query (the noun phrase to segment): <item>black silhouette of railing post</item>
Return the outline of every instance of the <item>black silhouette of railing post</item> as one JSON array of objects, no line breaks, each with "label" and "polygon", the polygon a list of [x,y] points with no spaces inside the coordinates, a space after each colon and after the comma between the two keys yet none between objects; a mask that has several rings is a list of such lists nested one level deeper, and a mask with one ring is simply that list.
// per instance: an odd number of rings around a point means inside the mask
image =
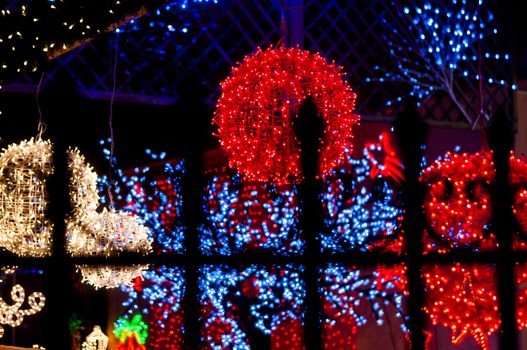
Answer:
[{"label": "black silhouette of railing post", "polygon": [[53,225],[52,254],[50,258],[47,271],[49,275],[46,311],[49,316],[49,320],[46,324],[48,339],[48,349],[69,349],[71,346],[68,326],[69,314],[71,307],[69,303],[72,289],[71,263],[66,252],[66,234],[65,220],[71,209],[69,194],[69,178],[67,166],[67,146],[69,129],[70,115],[66,115],[70,109],[64,106],[63,101],[71,101],[76,97],[60,88],[52,91],[49,96],[53,105],[52,110],[54,114],[48,123],[49,128],[48,132],[54,146],[52,159],[54,170],[47,182],[49,197],[48,215]]},{"label": "black silhouette of railing post", "polygon": [[406,235],[407,274],[409,294],[407,300],[408,315],[409,319],[410,343],[412,349],[424,349],[425,343],[425,338],[423,330],[425,317],[423,312],[424,298],[424,285],[421,274],[422,264],[424,219],[422,208],[424,197],[424,190],[422,185],[419,181],[419,176],[422,153],[422,147],[426,138],[426,127],[419,115],[417,108],[416,101],[410,99],[403,107],[395,122],[395,132],[401,152],[404,168],[403,198],[405,205],[405,211],[402,228]]},{"label": "black silhouette of railing post", "polygon": [[175,112],[187,120],[184,129],[180,130],[182,153],[185,160],[186,173],[183,178],[183,200],[182,221],[186,227],[185,246],[185,293],[183,302],[184,326],[184,343],[186,349],[194,350],[199,348],[200,340],[200,331],[199,314],[200,308],[198,279],[200,262],[199,237],[198,226],[202,222],[203,212],[201,204],[201,196],[204,185],[204,178],[202,168],[202,154],[205,147],[208,133],[208,118],[210,114],[204,103],[206,95],[204,88],[200,83],[200,77],[190,76],[186,79],[185,89],[180,92],[180,99]]},{"label": "black silhouette of railing post", "polygon": [[502,108],[495,116],[487,129],[487,133],[493,153],[493,159],[496,172],[494,187],[492,193],[493,222],[499,246],[496,253],[496,268],[498,287],[499,307],[501,319],[500,349],[517,349],[518,343],[515,316],[515,302],[516,298],[515,289],[514,269],[515,265],[513,246],[513,226],[514,218],[512,212],[512,189],[509,182],[509,171],[510,165],[509,160],[513,139],[513,130],[504,110]]},{"label": "black silhouette of railing post", "polygon": [[318,265],[320,258],[320,247],[317,236],[320,231],[322,217],[319,197],[321,184],[316,178],[318,166],[318,150],[323,130],[322,120],[317,114],[317,109],[312,99],[308,97],[304,102],[295,121],[295,132],[301,144],[301,161],[304,179],[299,188],[299,195],[302,211],[300,222],[300,227],[305,238],[306,244],[305,258],[304,260],[306,291],[305,337],[306,349],[311,350],[317,350],[322,348],[320,320],[320,300],[318,288]]}]

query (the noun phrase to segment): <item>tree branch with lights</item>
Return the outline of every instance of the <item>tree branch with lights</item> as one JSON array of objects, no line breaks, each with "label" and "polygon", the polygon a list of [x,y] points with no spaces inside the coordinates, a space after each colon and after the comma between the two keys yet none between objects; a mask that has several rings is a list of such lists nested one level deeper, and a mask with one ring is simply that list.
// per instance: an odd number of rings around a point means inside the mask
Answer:
[{"label": "tree branch with lights", "polygon": [[[510,87],[506,77],[497,77],[495,69],[488,77],[483,76],[482,60],[488,61],[493,60],[496,66],[510,61],[510,55],[497,52],[492,54],[485,45],[490,36],[498,34],[497,21],[492,12],[484,5],[483,0],[457,0],[450,2],[435,0],[425,3],[421,6],[408,7],[395,0],[392,4],[396,14],[392,20],[385,15],[381,20],[384,26],[383,35],[393,66],[375,66],[374,70],[381,73],[374,78],[368,78],[367,81],[401,83],[409,86],[408,95],[418,98],[422,103],[436,92],[441,91],[447,95],[466,121],[471,124],[476,124],[481,116],[487,121],[490,117],[483,94],[483,83],[487,89],[491,84],[497,87]],[[473,86],[475,81],[480,85],[474,89],[479,90],[480,106],[470,106],[465,89],[467,82]],[[401,94],[385,103],[389,106],[402,101],[405,96]],[[482,50],[486,51],[483,55]]]}]

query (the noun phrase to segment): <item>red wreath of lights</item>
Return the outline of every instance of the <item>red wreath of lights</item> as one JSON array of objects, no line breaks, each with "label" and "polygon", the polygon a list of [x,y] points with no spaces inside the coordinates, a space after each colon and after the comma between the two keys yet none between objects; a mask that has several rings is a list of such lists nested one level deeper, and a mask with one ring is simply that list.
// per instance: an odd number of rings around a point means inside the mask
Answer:
[{"label": "red wreath of lights", "polygon": [[352,149],[352,128],[360,118],[352,112],[355,106],[355,94],[342,78],[341,68],[327,62],[322,56],[296,48],[281,48],[258,49],[255,54],[246,58],[221,85],[222,93],[217,105],[214,122],[218,127],[218,134],[221,144],[229,158],[230,165],[250,180],[286,183],[301,179],[299,142],[296,137],[293,128],[293,123],[303,102],[308,96],[312,97],[324,122],[324,131],[319,152],[319,175],[325,175],[334,167],[343,156],[345,151]]}]

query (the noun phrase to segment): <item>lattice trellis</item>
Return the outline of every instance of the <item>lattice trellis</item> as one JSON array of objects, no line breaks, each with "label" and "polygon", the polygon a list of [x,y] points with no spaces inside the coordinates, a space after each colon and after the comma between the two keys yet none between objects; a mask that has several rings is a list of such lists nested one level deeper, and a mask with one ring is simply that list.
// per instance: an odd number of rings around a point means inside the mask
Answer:
[{"label": "lattice trellis", "polygon": [[[207,83],[211,93],[209,102],[214,105],[219,94],[219,82],[227,76],[231,66],[260,46],[264,47],[277,42],[280,37],[281,0],[223,0],[219,4],[200,7],[188,12],[174,14],[174,21],[184,21],[192,24],[187,33],[177,31],[168,36],[157,27],[144,31],[125,32],[119,35],[119,54],[117,78],[116,99],[147,103],[170,104],[176,101],[179,91],[185,88],[182,84],[189,75],[199,76]],[[288,28],[304,32],[306,49],[320,51],[322,55],[344,67],[351,85],[358,94],[357,111],[366,118],[391,117],[395,110],[385,106],[385,101],[405,91],[408,87],[403,84],[370,82],[366,84],[366,78],[376,76],[373,67],[377,65],[391,66],[390,58],[382,35],[384,28],[381,18],[395,18],[400,15],[390,2],[379,0],[326,0],[310,1],[304,0],[304,28]],[[59,76],[67,77],[74,82],[81,94],[96,98],[110,98],[112,83],[111,53],[114,48],[116,35],[112,34],[98,39],[54,60],[46,71],[45,83]],[[435,93],[424,104],[425,117],[435,121],[461,123],[467,123],[446,95]],[[504,9],[500,7],[497,0],[486,1],[501,27],[500,36],[493,36],[485,42],[492,52],[504,53],[509,51],[507,35],[510,31]],[[495,108],[510,103],[509,90],[492,85],[485,87],[485,100]],[[463,81],[462,103],[468,105],[470,109],[479,108],[479,93],[477,81]],[[484,76],[493,76],[510,81],[512,68],[501,64],[493,64],[486,61],[482,71]],[[34,91],[38,77],[25,75],[12,85],[6,84],[5,89]],[[410,4],[420,2],[416,0],[405,0]],[[141,21],[151,21],[146,15]]]}]

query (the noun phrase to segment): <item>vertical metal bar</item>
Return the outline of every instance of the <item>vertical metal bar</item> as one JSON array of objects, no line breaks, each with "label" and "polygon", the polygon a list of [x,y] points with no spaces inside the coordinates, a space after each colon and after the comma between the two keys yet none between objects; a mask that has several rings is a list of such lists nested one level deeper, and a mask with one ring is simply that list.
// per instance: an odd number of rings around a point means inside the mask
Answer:
[{"label": "vertical metal bar", "polygon": [[304,179],[299,188],[299,195],[303,211],[301,215],[300,226],[306,241],[306,249],[304,263],[305,273],[306,295],[305,305],[306,309],[305,318],[305,335],[306,349],[311,350],[322,349],[320,318],[320,312],[321,302],[318,289],[318,272],[320,257],[320,245],[317,237],[321,227],[321,207],[318,195],[320,191],[320,183],[317,182],[316,177],[318,166],[318,151],[319,141],[323,131],[322,120],[318,117],[316,107],[312,99],[308,98],[304,103],[295,122],[295,131],[301,144],[301,161]]},{"label": "vertical metal bar", "polygon": [[407,300],[411,349],[425,349],[425,337],[423,331],[425,320],[423,311],[424,301],[424,285],[421,274],[422,263],[424,219],[422,208],[424,197],[424,190],[419,180],[420,165],[422,154],[422,147],[426,138],[426,128],[418,113],[415,100],[409,100],[403,108],[395,121],[395,132],[403,159],[405,180],[403,187],[403,196],[405,204],[405,210],[402,227],[406,235],[405,245],[407,256],[407,274],[409,294]]},{"label": "vertical metal bar", "polygon": [[54,172],[47,182],[49,194],[49,214],[54,226],[53,232],[52,255],[48,266],[49,282],[46,310],[49,316],[47,335],[50,336],[48,349],[67,349],[71,347],[68,325],[70,306],[69,301],[72,288],[71,274],[66,255],[65,244],[65,219],[70,211],[69,192],[68,186],[69,182],[67,171],[66,144],[61,130],[62,126],[57,124],[50,126],[50,130],[56,131],[53,135],[52,140],[54,144],[53,160]]},{"label": "vertical metal bar", "polygon": [[209,132],[208,124],[210,113],[206,105],[207,92],[201,84],[200,77],[189,75],[182,85],[184,89],[180,94],[180,98],[175,113],[188,120],[184,128],[180,129],[181,150],[185,160],[186,173],[183,179],[183,216],[182,220],[186,227],[185,248],[188,262],[185,272],[185,294],[183,302],[184,324],[184,343],[186,349],[193,350],[200,348],[200,328],[199,317],[200,311],[198,278],[199,270],[199,258],[200,254],[199,245],[198,227],[202,221],[203,211],[201,204],[201,195],[204,184],[202,165],[202,154]]},{"label": "vertical metal bar", "polygon": [[304,0],[286,0],[285,2],[286,10],[285,8],[288,35],[287,36],[287,45],[291,47],[295,47],[304,48]]},{"label": "vertical metal bar", "polygon": [[499,307],[501,318],[500,349],[517,349],[518,344],[515,315],[515,302],[516,298],[515,289],[514,269],[515,265],[513,250],[513,231],[512,224],[514,220],[512,212],[512,190],[509,183],[509,157],[513,139],[513,134],[511,122],[502,108],[494,117],[487,133],[493,152],[493,159],[496,172],[494,188],[492,192],[493,224],[495,228],[498,242],[496,271],[498,284]]}]

